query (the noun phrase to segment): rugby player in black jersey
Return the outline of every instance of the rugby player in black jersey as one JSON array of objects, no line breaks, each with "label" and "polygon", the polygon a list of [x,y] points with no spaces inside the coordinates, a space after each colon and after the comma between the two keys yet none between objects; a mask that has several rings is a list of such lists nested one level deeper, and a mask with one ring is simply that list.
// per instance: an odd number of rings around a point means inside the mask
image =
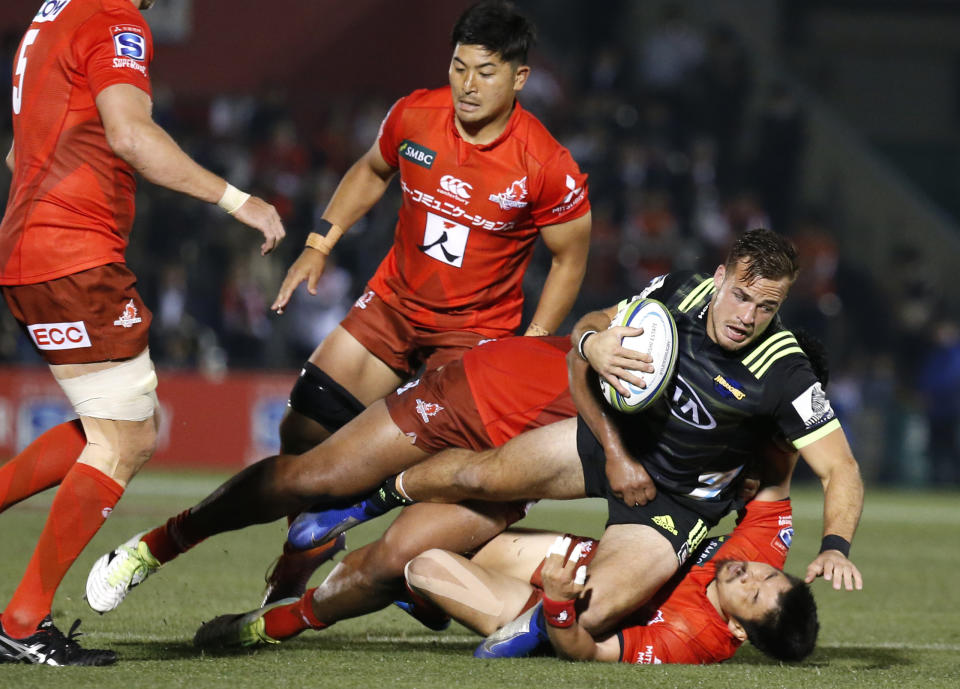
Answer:
[{"label": "rugby player in black jersey", "polygon": [[623,615],[641,605],[672,575],[718,521],[735,506],[744,466],[772,436],[782,435],[820,478],[825,494],[822,550],[807,568],[807,582],[821,575],[837,588],[862,589],[862,576],[847,556],[863,505],[863,483],[842,429],[801,347],[776,316],[798,272],[797,253],[790,242],[770,230],[751,230],[740,237],[712,276],[677,272],[656,279],[640,294],[666,303],[677,324],[679,357],[674,378],[661,398],[640,414],[620,415],[601,403],[595,393],[596,371],[617,387],[617,378],[641,384],[630,371],[648,370],[649,357],[621,347],[622,337],[637,333],[631,328],[606,328],[618,307],[590,313],[577,323],[571,337],[583,356],[570,352],[571,388],[581,416],[522,434],[499,448],[474,455],[450,450],[385,482],[379,497],[396,495],[396,505],[408,501],[456,502],[470,498],[492,500],[599,497],[608,500],[609,518],[591,567],[583,600],[589,602],[578,619],[594,635],[610,629]]}]

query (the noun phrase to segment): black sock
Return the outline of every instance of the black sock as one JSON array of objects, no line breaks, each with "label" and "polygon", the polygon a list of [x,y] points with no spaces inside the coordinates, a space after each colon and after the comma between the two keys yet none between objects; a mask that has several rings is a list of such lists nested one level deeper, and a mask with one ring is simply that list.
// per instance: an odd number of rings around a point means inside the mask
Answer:
[{"label": "black sock", "polygon": [[395,484],[396,475],[387,479],[372,493],[364,500],[367,504],[365,509],[369,513],[377,515],[383,514],[397,507],[413,504],[415,501],[405,497],[396,489]]}]

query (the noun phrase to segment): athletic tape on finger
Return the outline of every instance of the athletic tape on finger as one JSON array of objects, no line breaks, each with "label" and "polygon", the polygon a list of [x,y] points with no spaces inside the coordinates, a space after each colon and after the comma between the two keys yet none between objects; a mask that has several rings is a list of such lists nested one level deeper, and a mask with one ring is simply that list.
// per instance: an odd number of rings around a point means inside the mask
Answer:
[{"label": "athletic tape on finger", "polygon": [[583,542],[578,542],[570,554],[569,559],[570,562],[576,562],[580,559],[582,552],[583,546]]},{"label": "athletic tape on finger", "polygon": [[564,556],[569,548],[571,540],[569,537],[563,536],[558,536],[547,551],[546,557],[549,557],[554,554]]},{"label": "athletic tape on finger", "polygon": [[574,583],[578,585],[584,585],[587,575],[587,565],[582,565],[578,567],[574,580]]}]

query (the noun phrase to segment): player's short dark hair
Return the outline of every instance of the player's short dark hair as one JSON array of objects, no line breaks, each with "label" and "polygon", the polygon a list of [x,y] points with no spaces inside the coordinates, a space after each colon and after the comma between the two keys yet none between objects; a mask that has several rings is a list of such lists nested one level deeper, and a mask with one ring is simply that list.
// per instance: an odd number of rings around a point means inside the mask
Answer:
[{"label": "player's short dark hair", "polygon": [[808,656],[814,649],[819,628],[816,603],[809,586],[797,577],[786,574],[793,586],[778,596],[778,605],[774,610],[759,620],[749,621],[740,620],[740,624],[744,627],[749,641],[761,652],[778,660],[788,662],[800,661]]},{"label": "player's short dark hair", "polygon": [[482,0],[466,10],[457,21],[453,29],[451,42],[454,47],[458,44],[469,45],[479,45],[499,55],[503,61],[518,64],[526,64],[529,48],[536,42],[536,31],[534,25],[525,17],[517,12],[512,4],[503,0]]},{"label": "player's short dark hair", "polygon": [[798,252],[793,243],[782,235],[767,229],[759,228],[748,231],[740,236],[733,245],[728,253],[725,264],[728,270],[734,270],[739,262],[743,261],[747,264],[745,276],[749,283],[759,278],[778,280],[787,277],[792,283],[796,278],[799,272]]}]

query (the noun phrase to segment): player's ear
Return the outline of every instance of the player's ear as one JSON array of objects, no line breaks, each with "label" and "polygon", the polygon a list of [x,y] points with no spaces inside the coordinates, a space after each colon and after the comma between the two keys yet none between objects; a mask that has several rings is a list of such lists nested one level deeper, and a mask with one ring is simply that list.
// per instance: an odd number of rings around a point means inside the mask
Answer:
[{"label": "player's ear", "polygon": [[714,275],[714,284],[716,289],[719,290],[725,276],[725,265],[721,264],[717,268]]},{"label": "player's ear", "polygon": [[747,639],[747,634],[745,629],[736,618],[731,616],[728,622],[728,628],[735,638],[744,643]]},{"label": "player's ear", "polygon": [[530,67],[522,64],[516,68],[514,75],[514,83],[513,90],[518,93],[524,86],[530,74]]}]

